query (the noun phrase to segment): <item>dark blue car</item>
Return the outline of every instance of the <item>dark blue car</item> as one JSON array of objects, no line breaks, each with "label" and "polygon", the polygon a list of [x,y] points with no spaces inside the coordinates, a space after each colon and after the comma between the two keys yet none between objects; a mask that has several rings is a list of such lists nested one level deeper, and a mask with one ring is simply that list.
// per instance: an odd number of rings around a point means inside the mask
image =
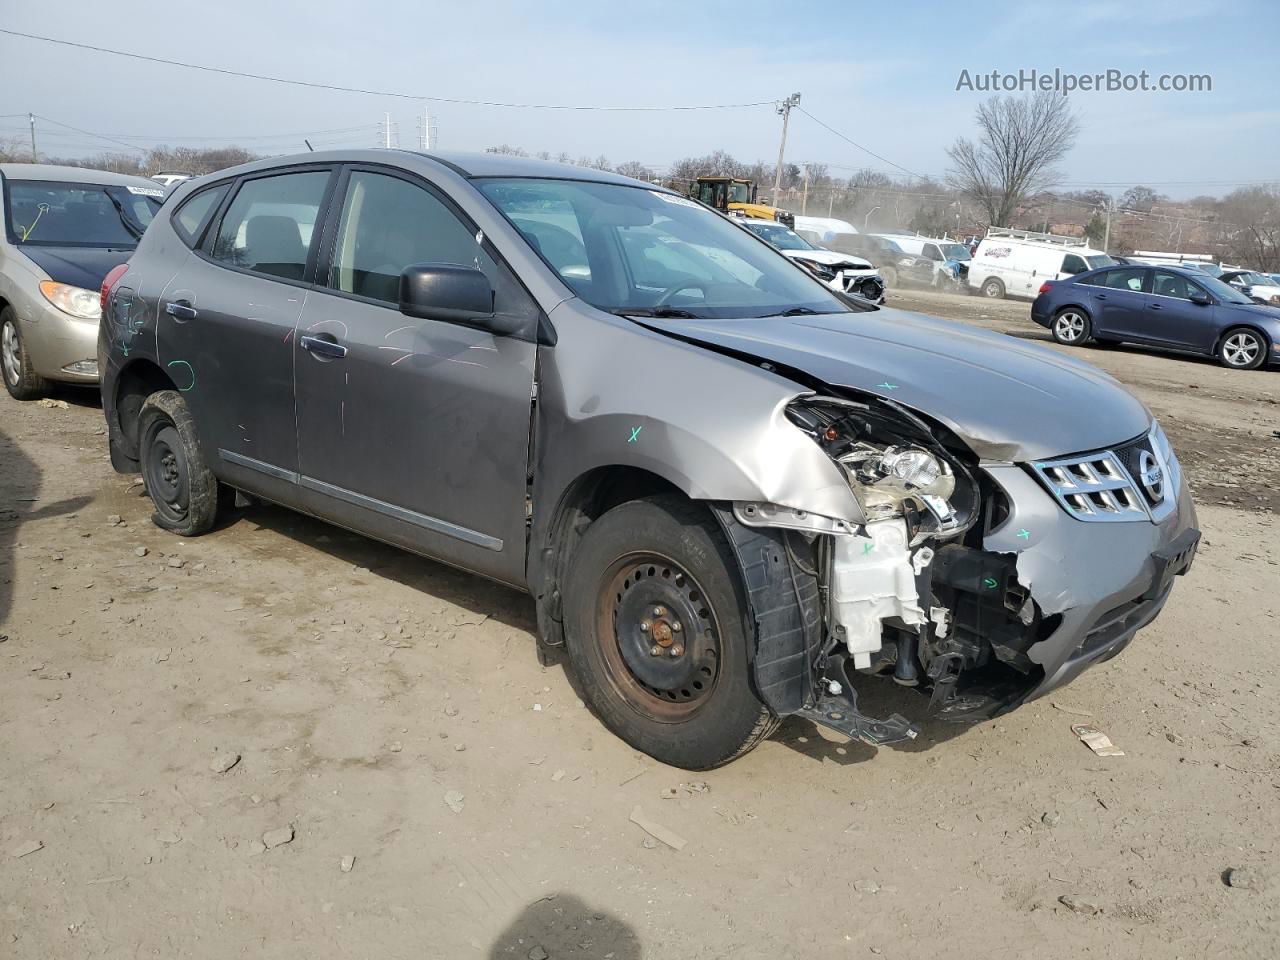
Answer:
[{"label": "dark blue car", "polygon": [[1079,347],[1091,339],[1101,343],[1131,342],[1214,356],[1226,367],[1251,370],[1280,359],[1280,309],[1257,304],[1229,286],[1195,269],[1131,264],[1095,269],[1067,279],[1043,283],[1030,311],[1033,321],[1049,329],[1056,342]]}]

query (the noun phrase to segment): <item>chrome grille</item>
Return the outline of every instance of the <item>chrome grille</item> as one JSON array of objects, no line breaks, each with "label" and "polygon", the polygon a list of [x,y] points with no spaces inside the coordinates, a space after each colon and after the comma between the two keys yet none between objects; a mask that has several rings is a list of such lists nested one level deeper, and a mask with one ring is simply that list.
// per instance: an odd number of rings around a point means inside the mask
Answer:
[{"label": "chrome grille", "polygon": [[1174,509],[1180,482],[1180,467],[1162,430],[1156,424],[1148,434],[1110,450],[1032,463],[1035,473],[1067,512],[1078,519],[1090,521],[1160,520]]}]

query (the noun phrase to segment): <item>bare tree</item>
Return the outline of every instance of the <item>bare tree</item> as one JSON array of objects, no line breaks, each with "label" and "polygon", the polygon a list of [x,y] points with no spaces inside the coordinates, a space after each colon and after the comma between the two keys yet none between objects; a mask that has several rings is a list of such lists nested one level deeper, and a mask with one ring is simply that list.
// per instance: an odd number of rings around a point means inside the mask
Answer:
[{"label": "bare tree", "polygon": [[615,168],[614,172],[624,176],[644,181],[651,181],[656,178],[654,172],[643,164],[637,161],[628,161],[620,164]]},{"label": "bare tree", "polygon": [[982,207],[991,225],[1007,226],[1027,198],[1048,189],[1058,179],[1054,167],[1073,147],[1080,127],[1065,98],[1046,91],[1027,98],[993,97],[980,104],[975,115],[980,134],[977,143],[959,137],[948,150],[953,165],[948,175],[951,184]]}]

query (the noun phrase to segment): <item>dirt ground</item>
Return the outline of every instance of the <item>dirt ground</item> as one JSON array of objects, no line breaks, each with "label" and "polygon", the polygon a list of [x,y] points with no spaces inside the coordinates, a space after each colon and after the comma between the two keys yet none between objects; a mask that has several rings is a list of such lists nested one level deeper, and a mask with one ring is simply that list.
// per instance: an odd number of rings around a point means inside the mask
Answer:
[{"label": "dirt ground", "polygon": [[[1280,715],[1276,650],[1280,547],[1280,373],[1232,373],[1205,361],[1120,348],[1082,353],[1132,387],[1162,420],[1194,484],[1206,541],[1162,616],[1118,658],[1044,700],[977,727],[926,723],[917,743],[874,751],[792,719],[755,752],[724,769],[699,776],[659,765],[615,740],[581,704],[562,665],[538,666],[531,601],[522,595],[272,507],[251,507],[208,536],[185,542],[154,528],[140,485],[110,471],[96,397],[67,390],[68,410],[0,401],[0,958],[19,958],[561,958],[1273,957],[1280,953]],[[1044,340],[1024,305],[922,293],[893,295],[891,304]],[[919,717],[923,704],[881,681],[862,684],[870,705]],[[1096,758],[1069,729],[1086,718],[1108,733],[1126,755]],[[688,841],[679,851],[654,840],[630,819],[634,809]]]}]

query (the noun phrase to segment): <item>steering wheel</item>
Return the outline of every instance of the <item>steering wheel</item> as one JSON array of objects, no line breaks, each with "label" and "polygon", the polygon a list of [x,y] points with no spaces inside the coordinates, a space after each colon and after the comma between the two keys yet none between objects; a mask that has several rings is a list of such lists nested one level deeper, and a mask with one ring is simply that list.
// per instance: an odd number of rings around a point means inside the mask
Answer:
[{"label": "steering wheel", "polygon": [[666,306],[675,295],[685,290],[692,289],[696,289],[700,290],[705,298],[707,291],[706,284],[696,281],[687,281],[669,287],[662,292],[652,306],[655,308]]}]

